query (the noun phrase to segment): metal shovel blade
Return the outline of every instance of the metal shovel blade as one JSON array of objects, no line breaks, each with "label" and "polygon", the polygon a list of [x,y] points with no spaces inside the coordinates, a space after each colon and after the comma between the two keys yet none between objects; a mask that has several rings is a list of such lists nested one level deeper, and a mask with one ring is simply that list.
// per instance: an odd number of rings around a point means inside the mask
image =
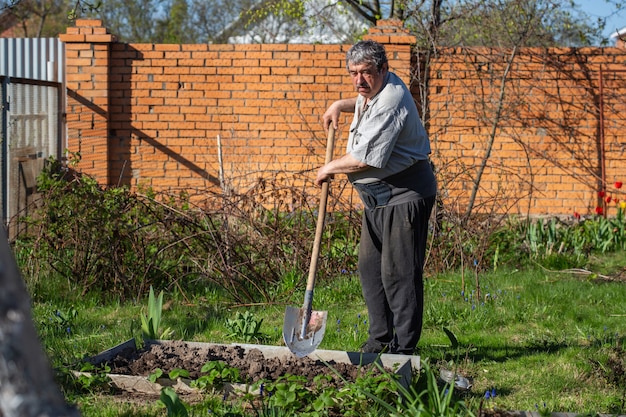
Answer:
[{"label": "metal shovel blade", "polygon": [[308,321],[306,308],[297,308],[288,306],[286,309],[283,331],[283,338],[288,348],[299,358],[305,357],[316,350],[323,338],[325,330],[327,318],[327,311],[310,311],[310,315]]}]

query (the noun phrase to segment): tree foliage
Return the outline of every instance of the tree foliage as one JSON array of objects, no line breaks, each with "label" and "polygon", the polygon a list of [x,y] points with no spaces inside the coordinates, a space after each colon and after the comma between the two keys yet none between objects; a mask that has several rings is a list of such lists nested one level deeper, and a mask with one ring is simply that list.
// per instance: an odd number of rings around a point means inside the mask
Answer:
[{"label": "tree foliage", "polygon": [[589,45],[599,40],[601,27],[592,25],[575,7],[572,2],[568,5],[559,0],[474,0],[461,3],[454,9],[444,8],[446,26],[442,28],[443,35],[439,39],[444,46],[490,46],[497,47],[528,46],[576,46]]},{"label": "tree foliage", "polygon": [[351,43],[363,34],[370,25],[360,16],[355,9],[344,4],[333,0],[314,1],[308,0],[266,0],[258,3],[256,7],[243,13],[240,17],[239,22],[245,30],[245,34],[229,38],[237,42],[282,43]]},{"label": "tree foliage", "polygon": [[[504,47],[517,44],[520,37],[524,38],[527,46],[584,46],[607,43],[601,36],[608,16],[592,18],[582,13],[576,0],[287,0],[101,0],[21,0],[0,0],[0,9],[17,21],[21,37],[55,36],[64,32],[73,17],[101,18],[105,26],[121,40],[128,42],[176,43],[279,42],[332,42],[351,43],[363,34],[364,30],[381,19],[399,19],[416,36],[421,47],[442,46],[491,46]],[[604,0],[617,13],[626,9],[624,0]]]},{"label": "tree foliage", "polygon": [[[526,42],[525,46],[571,46],[590,45],[598,42],[605,23],[601,20],[594,22],[582,12],[574,1],[548,0],[434,0],[368,1],[350,0],[346,2],[373,25],[379,19],[391,18],[401,20],[418,38],[424,46],[432,45],[443,46],[511,46],[517,44],[520,38],[524,38]],[[619,2],[611,2],[617,11],[625,6]]]},{"label": "tree foliage", "polygon": [[204,0],[190,0],[190,10],[191,22],[194,29],[197,42],[210,43],[226,43],[228,39],[229,34],[242,33],[243,29],[239,23],[238,17],[247,10],[251,10],[258,1],[252,0],[220,1],[211,2]]},{"label": "tree foliage", "polygon": [[[71,6],[68,0],[11,0],[7,1],[0,1],[0,11],[7,18],[8,22],[15,24],[14,31],[15,35],[21,37],[53,37],[64,32],[67,27],[71,23],[67,16]],[[0,27],[0,31],[7,29]]]}]

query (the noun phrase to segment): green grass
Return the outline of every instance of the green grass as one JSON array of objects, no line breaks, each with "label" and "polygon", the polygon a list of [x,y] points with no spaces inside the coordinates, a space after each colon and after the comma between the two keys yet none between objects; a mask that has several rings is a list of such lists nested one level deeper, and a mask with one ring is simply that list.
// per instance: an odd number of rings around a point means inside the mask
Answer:
[{"label": "green grass", "polygon": [[[474,390],[478,396],[494,386],[499,394],[491,404],[503,409],[534,410],[538,407],[556,411],[584,412],[589,410],[616,412],[624,393],[598,375],[598,366],[609,347],[626,346],[626,304],[620,301],[626,296],[626,286],[622,283],[601,283],[582,280],[566,274],[548,273],[540,269],[536,271],[488,274],[480,279],[484,297],[480,300],[461,295],[453,277],[431,280],[428,290],[426,327],[421,344],[421,355],[439,361],[455,360],[462,371],[474,377]],[[456,336],[460,345],[456,353],[433,346],[446,343],[440,329],[435,323],[448,327]]]},{"label": "green grass", "polygon": [[[551,271],[538,267],[526,270],[502,270],[480,273],[481,299],[477,297],[473,270],[462,275],[458,272],[427,278],[425,284],[424,330],[419,346],[419,356],[436,366],[455,367],[475,383],[465,400],[475,411],[486,390],[496,388],[497,398],[485,401],[483,407],[512,410],[623,413],[626,390],[623,378],[620,386],[611,378],[617,376],[606,364],[612,348],[626,349],[626,286],[624,282],[606,282],[593,276]],[[40,295],[34,297],[33,312],[42,340],[54,366],[59,369],[132,338],[141,336],[140,312],[145,311],[148,299],[124,303],[99,295],[47,292],[44,285],[37,294],[57,294],[46,299]],[[268,345],[282,345],[282,326],[286,305],[301,306],[303,291],[297,290],[286,304],[239,306],[224,304],[218,290],[206,288],[196,293],[166,292],[164,299],[163,326],[175,330],[174,339],[208,342],[239,342],[227,337],[226,321],[240,311],[249,311],[255,318],[263,320],[259,342]],[[355,351],[367,337],[367,314],[357,276],[352,273],[320,279],[314,298],[314,309],[328,311],[327,330],[319,349]],[[144,405],[120,403],[99,392],[85,394],[67,390],[68,401],[77,403],[85,416],[139,416],[162,415],[163,410],[154,404]],[[588,269],[603,275],[615,274],[626,262],[626,254],[622,252],[591,261]],[[450,330],[459,341],[455,348],[444,332],[444,327]]]}]

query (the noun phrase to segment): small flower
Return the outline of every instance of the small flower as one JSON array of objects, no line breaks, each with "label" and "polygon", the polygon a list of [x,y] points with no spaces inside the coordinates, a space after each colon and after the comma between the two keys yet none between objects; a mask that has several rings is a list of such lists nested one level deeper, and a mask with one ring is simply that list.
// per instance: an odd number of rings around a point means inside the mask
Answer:
[{"label": "small flower", "polygon": [[485,399],[490,399],[491,395],[490,391],[488,390],[486,390],[484,396]]},{"label": "small flower", "polygon": [[494,388],[496,387],[492,388],[491,393],[491,397],[494,398],[497,396],[496,389]]},{"label": "small flower", "polygon": [[621,181],[616,181],[614,184],[615,188],[620,189],[621,189],[622,185],[623,185]]},{"label": "small flower", "polygon": [[599,191],[598,193],[598,197],[600,198],[604,198],[606,194],[605,191]]},{"label": "small flower", "polygon": [[605,203],[610,203],[612,199],[612,198],[611,196],[607,196],[605,201],[607,202]]},{"label": "small flower", "polygon": [[595,209],[595,213],[599,215],[602,215],[603,213],[603,208],[601,206],[597,206]]},{"label": "small flower", "polygon": [[621,203],[620,201],[620,208],[622,209],[626,209],[626,201],[622,201]]},{"label": "small flower", "polygon": [[575,211],[573,215],[575,219],[579,220],[581,217],[580,213],[576,212]]}]

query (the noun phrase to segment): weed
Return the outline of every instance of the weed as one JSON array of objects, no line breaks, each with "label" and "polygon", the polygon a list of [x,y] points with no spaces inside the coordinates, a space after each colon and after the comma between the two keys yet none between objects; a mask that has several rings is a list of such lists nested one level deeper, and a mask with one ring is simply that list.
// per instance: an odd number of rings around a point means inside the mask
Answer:
[{"label": "weed", "polygon": [[110,372],[110,367],[105,364],[101,367],[97,367],[90,363],[83,363],[80,368],[80,371],[78,375],[75,379],[75,385],[84,392],[94,393],[96,391],[105,391],[109,389],[110,379],[107,374]]},{"label": "weed", "polygon": [[260,329],[263,321],[263,319],[257,320],[251,312],[247,311],[242,313],[238,311],[234,319],[227,319],[225,324],[227,329],[230,330],[226,337],[247,343],[256,342],[263,340],[265,336],[261,333]]},{"label": "weed", "polygon": [[71,307],[65,310],[56,309],[53,313],[48,316],[47,320],[42,320],[40,323],[41,332],[45,334],[57,334],[59,335],[64,334],[68,336],[72,334],[74,328],[78,320],[78,309]]}]

